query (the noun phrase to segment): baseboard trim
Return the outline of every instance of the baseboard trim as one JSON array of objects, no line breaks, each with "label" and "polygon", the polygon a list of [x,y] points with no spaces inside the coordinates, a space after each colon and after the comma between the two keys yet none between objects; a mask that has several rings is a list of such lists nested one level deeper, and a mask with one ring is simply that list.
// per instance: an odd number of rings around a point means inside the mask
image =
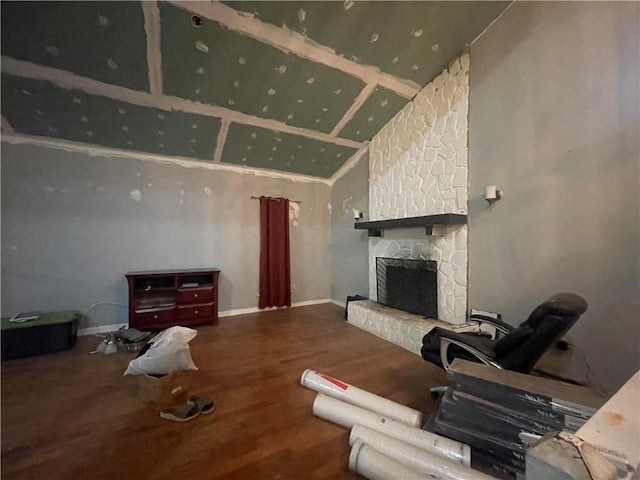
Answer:
[{"label": "baseboard trim", "polygon": [[273,307],[261,309],[257,307],[253,307],[241,309],[236,309],[220,312],[219,311],[218,317],[226,317],[246,314],[263,312],[267,311],[299,307],[303,306],[307,306],[326,303],[332,303],[332,299],[318,299],[316,300],[311,300],[293,303],[292,303],[291,307]]},{"label": "baseboard trim", "polygon": [[346,308],[346,302],[339,301],[332,298],[330,302],[343,308]]},{"label": "baseboard trim", "polygon": [[113,332],[118,330],[123,326],[127,327],[127,324],[120,323],[118,324],[113,324],[94,327],[82,328],[78,329],[77,335],[80,336],[92,335],[96,334]]},{"label": "baseboard trim", "polygon": [[[290,307],[275,307],[262,309],[255,307],[240,309],[236,309],[219,312],[218,317],[227,317],[246,314],[263,312],[267,311],[306,306],[328,303],[332,303],[344,307],[345,305],[331,299],[317,299],[293,303]],[[127,327],[127,324],[113,324],[107,325],[78,329],[78,336],[82,336],[113,332],[116,331],[123,326]]]}]

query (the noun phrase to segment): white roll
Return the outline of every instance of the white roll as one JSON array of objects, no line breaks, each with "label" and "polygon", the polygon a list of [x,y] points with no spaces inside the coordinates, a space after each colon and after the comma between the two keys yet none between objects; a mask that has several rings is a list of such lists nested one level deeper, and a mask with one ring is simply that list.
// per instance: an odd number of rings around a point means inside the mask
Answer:
[{"label": "white roll", "polygon": [[354,425],[349,438],[349,442],[352,447],[359,442],[370,446],[381,453],[398,462],[416,471],[441,480],[495,480],[490,476],[482,473],[447,458],[417,447],[362,425]]},{"label": "white roll", "polygon": [[411,427],[362,408],[341,401],[319,393],[313,403],[313,413],[318,417],[351,429],[356,424],[365,426],[382,433],[428,451],[451,459],[465,466],[470,466],[470,447],[463,443],[429,432],[416,428]]},{"label": "white roll", "polygon": [[370,446],[358,441],[352,448],[349,458],[349,469],[356,472],[369,480],[390,480],[401,479],[405,480],[418,479],[422,477],[420,473],[411,469],[376,450]]},{"label": "white roll", "polygon": [[350,404],[358,406],[377,413],[384,416],[401,422],[413,427],[422,427],[422,413],[416,410],[371,393],[367,391],[341,381],[330,376],[308,369],[303,372],[301,379],[301,384],[306,387]]}]

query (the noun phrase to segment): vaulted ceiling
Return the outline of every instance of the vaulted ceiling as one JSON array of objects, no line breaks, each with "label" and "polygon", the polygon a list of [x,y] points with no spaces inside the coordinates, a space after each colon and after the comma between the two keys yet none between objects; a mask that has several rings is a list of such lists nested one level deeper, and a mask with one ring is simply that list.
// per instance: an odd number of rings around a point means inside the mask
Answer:
[{"label": "vaulted ceiling", "polygon": [[197,161],[279,171],[329,179],[417,93],[496,18],[509,2],[346,2],[153,2],[2,2],[2,129],[4,134],[41,137]]}]

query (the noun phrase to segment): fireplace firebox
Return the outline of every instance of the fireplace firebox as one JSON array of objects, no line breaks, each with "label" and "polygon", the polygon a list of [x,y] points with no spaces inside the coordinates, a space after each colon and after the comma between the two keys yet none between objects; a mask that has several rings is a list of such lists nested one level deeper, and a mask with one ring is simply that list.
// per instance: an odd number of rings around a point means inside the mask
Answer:
[{"label": "fireplace firebox", "polygon": [[437,282],[437,261],[432,261],[376,257],[377,300],[380,304],[433,319],[438,319]]}]

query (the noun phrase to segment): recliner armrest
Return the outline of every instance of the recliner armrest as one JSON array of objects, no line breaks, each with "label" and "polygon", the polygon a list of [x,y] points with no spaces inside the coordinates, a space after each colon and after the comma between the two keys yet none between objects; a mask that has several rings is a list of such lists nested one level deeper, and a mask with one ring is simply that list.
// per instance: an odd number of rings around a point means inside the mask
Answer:
[{"label": "recliner armrest", "polygon": [[473,314],[469,317],[469,321],[472,322],[484,323],[489,324],[493,326],[499,331],[504,334],[509,334],[516,328],[499,319],[494,318],[479,314]]},{"label": "recliner armrest", "polygon": [[450,365],[447,354],[449,346],[453,344],[469,353],[486,365],[490,365],[496,368],[503,368],[492,357],[490,352],[486,351],[486,343],[483,348],[482,337],[478,337],[478,341],[474,341],[474,335],[466,334],[461,334],[449,331],[443,329],[439,329],[440,339],[440,360],[446,371]]}]

